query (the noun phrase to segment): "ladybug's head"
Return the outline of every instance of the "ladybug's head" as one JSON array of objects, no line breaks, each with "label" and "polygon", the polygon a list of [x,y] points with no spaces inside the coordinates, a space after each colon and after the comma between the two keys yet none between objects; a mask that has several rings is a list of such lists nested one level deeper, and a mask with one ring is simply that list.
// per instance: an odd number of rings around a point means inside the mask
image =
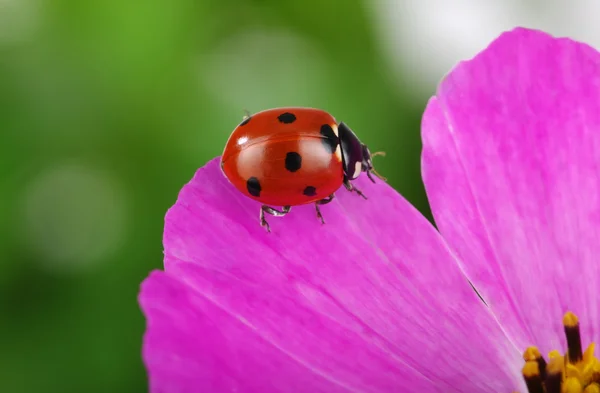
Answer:
[{"label": "ladybug's head", "polygon": [[379,155],[386,155],[382,152],[377,152],[372,154],[366,145],[361,142],[353,131],[344,123],[340,122],[338,126],[339,138],[342,155],[343,168],[345,176],[350,180],[355,180],[362,172],[366,172],[370,180],[374,182],[373,174],[385,181],[375,170],[372,161],[372,157]]}]

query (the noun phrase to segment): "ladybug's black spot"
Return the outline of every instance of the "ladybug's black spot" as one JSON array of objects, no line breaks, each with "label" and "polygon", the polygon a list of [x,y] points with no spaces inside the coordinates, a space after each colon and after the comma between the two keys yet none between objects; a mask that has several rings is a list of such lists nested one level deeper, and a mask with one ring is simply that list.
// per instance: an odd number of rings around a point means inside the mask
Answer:
[{"label": "ladybug's black spot", "polygon": [[250,195],[257,197],[259,197],[261,192],[261,186],[259,180],[255,177],[250,177],[247,181],[247,189]]},{"label": "ladybug's black spot", "polygon": [[249,117],[248,115],[239,125],[239,126],[243,126],[247,124],[248,124],[248,123],[251,119],[250,115]]},{"label": "ladybug's black spot", "polygon": [[296,120],[296,116],[292,113],[286,112],[284,113],[283,113],[278,116],[278,120],[282,123],[283,123],[287,124],[292,123]]},{"label": "ladybug's black spot", "polygon": [[285,163],[285,167],[288,171],[292,172],[296,172],[297,171],[301,168],[302,158],[300,154],[296,152],[288,152],[286,155]]},{"label": "ladybug's black spot", "polygon": [[308,186],[304,189],[303,194],[310,197],[317,195],[316,194],[316,188],[313,186]]},{"label": "ladybug's black spot", "polygon": [[339,139],[329,124],[322,125],[320,130],[320,134],[324,137],[323,142],[325,146],[329,153],[333,154],[334,153],[339,142]]}]

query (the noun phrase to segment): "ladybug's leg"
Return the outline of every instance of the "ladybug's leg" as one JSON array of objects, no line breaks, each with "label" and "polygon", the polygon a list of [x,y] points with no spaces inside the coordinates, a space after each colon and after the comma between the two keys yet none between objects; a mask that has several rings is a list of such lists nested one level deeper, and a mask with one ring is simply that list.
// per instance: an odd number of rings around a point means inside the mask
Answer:
[{"label": "ladybug's leg", "polygon": [[317,215],[317,217],[321,220],[322,224],[326,224],[320,210],[319,206],[327,204],[331,202],[334,198],[334,194],[331,194],[329,197],[319,200],[315,202],[315,206]]},{"label": "ladybug's leg", "polygon": [[276,217],[282,217],[291,211],[291,206],[283,206],[282,210],[278,210],[272,207],[266,205],[262,205],[260,212],[260,224],[267,229],[268,232],[270,232],[270,227],[268,223],[265,218],[265,213],[269,214]]},{"label": "ladybug's leg", "polygon": [[352,184],[346,176],[344,176],[344,182],[343,182],[346,189],[351,192],[356,192],[357,194],[365,199],[367,199],[367,197],[357,188]]},{"label": "ladybug's leg", "polygon": [[367,177],[374,183],[376,183],[375,179],[373,177],[372,171],[368,170],[367,173]]}]

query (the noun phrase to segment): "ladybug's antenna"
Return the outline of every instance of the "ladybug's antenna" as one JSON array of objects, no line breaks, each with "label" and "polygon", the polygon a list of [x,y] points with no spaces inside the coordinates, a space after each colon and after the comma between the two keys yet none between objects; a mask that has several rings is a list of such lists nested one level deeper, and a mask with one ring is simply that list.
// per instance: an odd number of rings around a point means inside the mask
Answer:
[{"label": "ladybug's antenna", "polygon": [[245,120],[249,118],[251,114],[250,113],[247,109],[244,109],[244,115],[243,120]]},{"label": "ladybug's antenna", "polygon": [[[388,180],[377,172],[373,166],[370,170],[372,173],[380,179],[386,182]],[[383,151],[379,151],[371,154],[371,158],[378,156],[382,156],[385,157],[386,155],[387,154]]]}]

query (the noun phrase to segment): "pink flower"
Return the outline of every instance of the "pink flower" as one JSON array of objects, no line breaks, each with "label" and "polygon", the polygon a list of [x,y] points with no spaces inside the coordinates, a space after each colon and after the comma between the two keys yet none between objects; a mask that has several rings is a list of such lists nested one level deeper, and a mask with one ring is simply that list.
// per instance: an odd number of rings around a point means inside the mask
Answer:
[{"label": "pink flower", "polygon": [[[149,322],[142,349],[152,393],[262,393],[527,392],[522,373],[524,349],[535,344],[543,354],[555,349],[566,352],[563,315],[571,310],[581,318],[580,336],[585,345],[600,335],[598,294],[600,239],[600,54],[587,46],[568,39],[557,39],[541,32],[518,28],[501,36],[475,58],[460,64],[442,81],[436,96],[430,100],[423,117],[423,177],[440,234],[408,203],[389,186],[360,179],[355,184],[370,197],[367,201],[341,189],[335,201],[321,208],[327,224],[321,226],[311,205],[293,209],[285,218],[270,218],[271,234],[258,224],[258,205],[235,190],[222,175],[216,158],[199,170],[167,214],[164,235],[165,271],[152,272],[143,284],[139,302]],[[598,362],[589,355],[577,364],[569,347],[570,365],[548,359],[566,382],[588,384]],[[533,378],[543,372],[533,360],[523,372]],[[467,280],[471,280],[489,306],[481,302]]]}]

